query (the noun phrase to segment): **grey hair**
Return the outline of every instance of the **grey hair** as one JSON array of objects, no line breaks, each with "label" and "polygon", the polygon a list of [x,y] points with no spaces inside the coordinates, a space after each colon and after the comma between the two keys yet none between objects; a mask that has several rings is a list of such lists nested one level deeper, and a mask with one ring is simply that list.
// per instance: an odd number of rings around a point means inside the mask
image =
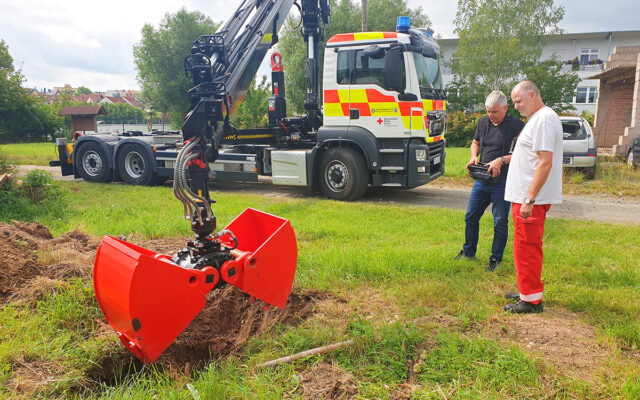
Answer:
[{"label": "grey hair", "polygon": [[495,105],[503,106],[507,105],[507,99],[505,95],[502,91],[498,90],[496,90],[492,92],[486,97],[485,106],[485,107],[489,108],[494,106]]}]

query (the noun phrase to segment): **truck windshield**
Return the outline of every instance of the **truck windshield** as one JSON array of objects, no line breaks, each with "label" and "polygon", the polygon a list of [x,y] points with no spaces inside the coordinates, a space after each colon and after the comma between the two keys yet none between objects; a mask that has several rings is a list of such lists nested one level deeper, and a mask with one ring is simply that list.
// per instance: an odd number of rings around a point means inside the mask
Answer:
[{"label": "truck windshield", "polygon": [[444,92],[442,89],[442,80],[439,62],[439,58],[435,59],[424,57],[421,53],[413,52],[413,56],[419,84],[422,99],[444,99]]}]

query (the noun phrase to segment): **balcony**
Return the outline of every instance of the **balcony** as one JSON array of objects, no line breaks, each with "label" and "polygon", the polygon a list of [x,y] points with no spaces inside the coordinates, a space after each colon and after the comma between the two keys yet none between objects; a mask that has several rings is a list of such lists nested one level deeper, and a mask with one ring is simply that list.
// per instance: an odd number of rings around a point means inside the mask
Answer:
[{"label": "balcony", "polygon": [[603,70],[604,62],[600,60],[596,60],[584,63],[576,62],[572,60],[564,63],[562,67],[562,72],[571,71],[582,71],[594,73],[597,73]]}]

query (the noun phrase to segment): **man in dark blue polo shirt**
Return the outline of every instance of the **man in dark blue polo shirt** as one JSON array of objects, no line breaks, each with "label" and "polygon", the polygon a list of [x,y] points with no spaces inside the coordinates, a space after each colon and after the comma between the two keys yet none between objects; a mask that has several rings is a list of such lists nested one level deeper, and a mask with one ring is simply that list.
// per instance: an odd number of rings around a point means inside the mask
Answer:
[{"label": "man in dark blue polo shirt", "polygon": [[481,163],[488,164],[493,177],[498,178],[496,182],[476,180],[472,189],[465,218],[465,242],[462,249],[454,259],[459,259],[463,257],[471,259],[475,258],[479,236],[479,221],[487,207],[491,204],[494,222],[494,231],[492,251],[486,270],[494,272],[502,260],[508,237],[508,220],[510,209],[510,203],[504,200],[505,185],[508,167],[511,157],[509,151],[513,140],[517,137],[524,126],[523,122],[517,118],[507,114],[507,97],[500,91],[494,91],[487,96],[485,103],[487,115],[481,118],[478,124],[473,142],[470,147],[471,157],[466,167],[468,170],[470,165]]}]

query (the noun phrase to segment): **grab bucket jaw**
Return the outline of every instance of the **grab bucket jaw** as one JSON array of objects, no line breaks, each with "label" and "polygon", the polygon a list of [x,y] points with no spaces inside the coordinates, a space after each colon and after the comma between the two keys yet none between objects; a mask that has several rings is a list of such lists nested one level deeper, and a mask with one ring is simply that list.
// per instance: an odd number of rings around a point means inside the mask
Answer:
[{"label": "grab bucket jaw", "polygon": [[[295,235],[288,220],[256,210],[248,208],[225,228],[233,232],[239,246],[231,253],[236,258],[223,264],[220,270],[207,266],[201,269],[186,269],[172,262],[170,256],[154,252],[109,236],[104,236],[98,249],[94,265],[93,278],[96,297],[108,323],[113,327],[125,347],[143,362],[154,362],[205,306],[205,296],[216,284],[220,278],[255,297],[280,308],[285,306],[294,279],[297,259],[297,249]],[[229,247],[233,247],[229,241],[222,237],[221,242]]]},{"label": "grab bucket jaw", "polygon": [[288,220],[274,215],[250,208],[247,208],[224,229],[234,232],[239,246],[232,252],[237,258],[224,264],[221,269],[221,276],[223,280],[239,288],[246,293],[276,307],[284,308],[292,286],[296,271],[297,257],[297,247],[295,234]]}]

